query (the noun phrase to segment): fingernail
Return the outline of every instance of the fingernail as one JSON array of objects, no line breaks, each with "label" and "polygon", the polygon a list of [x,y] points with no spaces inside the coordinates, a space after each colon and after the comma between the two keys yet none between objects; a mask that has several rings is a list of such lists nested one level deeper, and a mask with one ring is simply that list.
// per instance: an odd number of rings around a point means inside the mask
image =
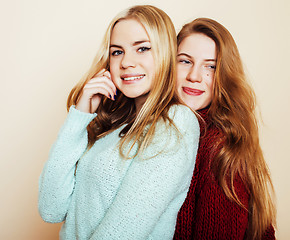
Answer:
[{"label": "fingernail", "polygon": [[109,97],[111,100],[115,100],[115,97],[110,94],[109,93]]}]

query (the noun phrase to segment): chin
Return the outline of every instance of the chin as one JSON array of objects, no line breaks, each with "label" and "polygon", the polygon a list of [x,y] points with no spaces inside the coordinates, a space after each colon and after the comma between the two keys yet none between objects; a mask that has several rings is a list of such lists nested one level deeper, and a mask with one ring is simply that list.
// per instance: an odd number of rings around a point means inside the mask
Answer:
[{"label": "chin", "polygon": [[201,109],[202,107],[199,105],[194,104],[190,103],[192,104],[186,104],[191,110],[196,111]]},{"label": "chin", "polygon": [[124,91],[125,92],[122,92],[126,97],[134,99],[135,98],[139,97],[141,95],[137,93],[128,92]]},{"label": "chin", "polygon": [[193,100],[192,99],[190,100],[181,99],[185,105],[187,105],[190,109],[195,111],[196,110],[196,106],[197,105],[193,104]]}]

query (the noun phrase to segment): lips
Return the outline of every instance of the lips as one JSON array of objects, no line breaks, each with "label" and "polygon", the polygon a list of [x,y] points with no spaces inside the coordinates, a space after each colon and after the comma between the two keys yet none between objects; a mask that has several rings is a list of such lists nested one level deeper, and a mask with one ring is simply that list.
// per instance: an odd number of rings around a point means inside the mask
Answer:
[{"label": "lips", "polygon": [[198,96],[204,93],[206,91],[198,90],[200,89],[195,89],[187,87],[184,87],[182,88],[183,92],[184,92],[189,95],[196,96]]},{"label": "lips", "polygon": [[145,76],[145,74],[123,74],[122,76],[121,74],[121,79],[123,80],[125,84],[129,84],[134,83],[144,78]]}]

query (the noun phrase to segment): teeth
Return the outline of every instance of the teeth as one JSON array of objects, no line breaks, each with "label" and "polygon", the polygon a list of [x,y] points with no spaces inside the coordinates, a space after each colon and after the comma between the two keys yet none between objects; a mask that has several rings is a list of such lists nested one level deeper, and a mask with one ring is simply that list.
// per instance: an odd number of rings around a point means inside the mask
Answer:
[{"label": "teeth", "polygon": [[136,80],[140,79],[144,77],[144,74],[143,76],[133,77],[122,78],[124,79],[122,80],[129,81]]}]

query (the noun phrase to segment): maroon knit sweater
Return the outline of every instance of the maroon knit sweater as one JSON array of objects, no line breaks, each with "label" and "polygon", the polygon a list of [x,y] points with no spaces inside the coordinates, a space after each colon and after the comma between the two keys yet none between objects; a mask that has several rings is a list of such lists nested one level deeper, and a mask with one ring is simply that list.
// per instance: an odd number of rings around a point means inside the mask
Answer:
[{"label": "maroon knit sweater", "polygon": [[[208,108],[198,111],[207,124],[200,123],[201,132],[201,136],[197,155],[196,162],[191,184],[185,201],[178,214],[174,239],[179,240],[199,239],[204,240],[232,239],[234,240],[245,239],[248,222],[248,213],[247,211],[228,199],[219,185],[209,167],[210,160],[215,156],[218,150],[213,147],[217,139],[222,135],[220,130],[210,123],[207,114]],[[249,195],[241,179],[238,176],[234,181],[234,187],[239,198],[246,208],[248,208]],[[272,225],[263,236],[263,240],[268,240],[275,239],[275,233]],[[206,125],[206,135],[202,135]]]}]

